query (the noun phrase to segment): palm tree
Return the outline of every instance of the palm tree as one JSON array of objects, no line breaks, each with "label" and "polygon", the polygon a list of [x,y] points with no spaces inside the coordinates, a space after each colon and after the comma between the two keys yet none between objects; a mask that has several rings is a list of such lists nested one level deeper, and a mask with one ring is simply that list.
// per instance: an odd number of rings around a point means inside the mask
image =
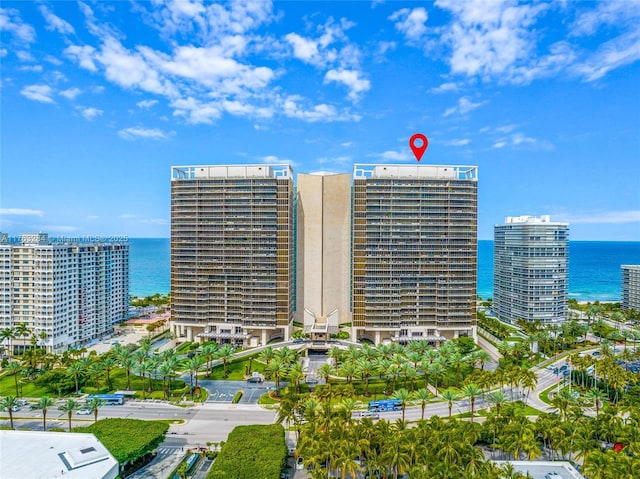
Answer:
[{"label": "palm tree", "polygon": [[317,373],[322,377],[325,379],[325,383],[328,384],[329,382],[329,377],[335,373],[334,369],[332,365],[328,363],[324,363],[318,368]]},{"label": "palm tree", "polygon": [[13,351],[12,345],[12,341],[16,336],[14,330],[10,328],[6,328],[0,331],[0,343],[4,343],[6,340],[8,344],[5,348],[9,351],[9,355],[12,355]]},{"label": "palm tree", "polygon": [[602,405],[604,400],[606,396],[603,391],[597,388],[593,388],[589,390],[586,396],[589,401],[593,403],[596,409],[596,417],[598,417],[599,413],[600,406]]},{"label": "palm tree", "polygon": [[428,401],[431,397],[431,393],[425,388],[421,388],[413,393],[413,399],[420,400],[421,410],[421,420],[424,420],[424,416],[426,405]]},{"label": "palm tree", "polygon": [[187,368],[189,369],[191,380],[192,388],[191,386],[192,392],[192,400],[193,398],[193,379],[195,376],[195,388],[198,389],[198,378],[197,374],[203,362],[201,356],[197,355],[190,359],[187,363]]},{"label": "palm tree", "polygon": [[288,368],[286,364],[282,360],[278,359],[273,359],[270,363],[266,370],[268,370],[270,374],[274,377],[276,384],[276,394],[279,395],[280,385],[280,379],[287,374]]},{"label": "palm tree", "polygon": [[23,339],[22,344],[23,342],[22,346],[23,352],[26,346],[25,339],[31,332],[31,331],[27,326],[25,322],[20,322],[16,327],[14,331],[16,339],[22,337]]},{"label": "palm tree", "polygon": [[412,397],[411,393],[405,388],[401,388],[394,392],[393,397],[401,402],[402,414],[402,420],[405,421],[405,411],[407,403]]},{"label": "palm tree", "polygon": [[139,363],[137,363],[135,358],[131,356],[126,356],[128,357],[123,358],[120,363],[121,367],[125,369],[127,380],[127,390],[131,390],[130,377],[132,368],[133,368]]},{"label": "palm tree", "polygon": [[438,394],[438,382],[439,380],[445,372],[446,368],[441,360],[437,360],[428,365],[428,369],[429,373],[433,379],[435,392],[436,397]]},{"label": "palm tree", "polygon": [[268,346],[258,354],[258,359],[263,362],[268,366],[271,361],[274,357],[274,351],[272,347]]},{"label": "palm tree", "polygon": [[79,394],[79,376],[84,373],[84,366],[82,362],[78,361],[75,361],[69,365],[67,369],[69,373],[73,374],[75,383],[75,391],[76,395]]},{"label": "palm tree", "polygon": [[300,382],[305,378],[305,372],[303,364],[299,362],[295,362],[288,371],[287,376],[290,381],[294,383],[297,393],[300,393]]},{"label": "palm tree", "polygon": [[55,404],[55,401],[51,398],[45,395],[46,396],[42,396],[36,406],[37,409],[41,409],[43,413],[43,430],[46,431],[46,419],[47,409]]},{"label": "palm tree", "polygon": [[13,409],[18,407],[18,401],[15,397],[11,396],[7,396],[0,399],[0,409],[4,410],[5,408],[8,411],[10,420],[10,426],[12,430],[14,429],[13,418]]},{"label": "palm tree", "polygon": [[[173,365],[168,361],[164,361],[160,366],[159,371],[162,376],[163,386],[163,390],[165,399],[169,399],[170,388],[168,392],[166,386],[168,376],[169,378],[173,373]],[[170,382],[169,385],[170,387]]]},{"label": "palm tree", "polygon": [[80,403],[72,399],[68,399],[65,403],[58,408],[60,411],[67,412],[68,418],[68,427],[69,433],[71,430],[71,420],[73,412],[80,408]]},{"label": "palm tree", "polygon": [[447,401],[448,402],[449,418],[450,419],[451,419],[453,402],[458,400],[460,398],[458,394],[456,393],[451,389],[446,389],[443,393],[442,391],[441,397]]},{"label": "palm tree", "polygon": [[[143,394],[143,399],[147,398],[146,397],[146,386],[145,388],[146,375],[147,373],[151,374],[151,366],[149,362],[147,361],[143,361],[143,362],[138,364],[136,368],[139,374],[140,373],[142,377],[142,385],[141,389]],[[149,380],[151,381],[151,377]]]},{"label": "palm tree", "polygon": [[98,413],[99,409],[100,408],[105,404],[104,401],[96,397],[93,397],[87,402],[86,407],[93,412],[94,416],[94,423],[97,422]]},{"label": "palm tree", "polygon": [[207,376],[211,375],[211,363],[215,357],[217,353],[219,346],[215,343],[208,343],[203,346],[202,352],[202,356],[206,362]]},{"label": "palm tree", "polygon": [[500,417],[502,406],[507,403],[507,399],[505,395],[502,391],[496,391],[490,394],[489,394],[487,398],[489,402],[496,408],[496,414],[498,418]]},{"label": "palm tree", "polygon": [[103,367],[101,362],[97,361],[91,363],[89,367],[89,373],[95,380],[95,384],[96,392],[99,392],[100,387],[99,382],[100,377],[103,371]]},{"label": "palm tree", "polygon": [[16,397],[20,397],[18,385],[18,375],[22,370],[22,365],[17,361],[12,361],[7,365],[6,370],[8,375],[13,375],[15,384],[16,393]]},{"label": "palm tree", "polygon": [[228,365],[231,361],[233,356],[233,350],[234,350],[233,346],[227,344],[220,348],[217,353],[217,357],[223,361],[224,374],[223,378],[227,379],[229,374],[228,371]]},{"label": "palm tree", "polygon": [[470,399],[470,405],[471,419],[473,423],[474,417],[475,401],[478,396],[482,395],[482,390],[475,384],[471,383],[463,387],[462,391],[464,395]]},{"label": "palm tree", "polygon": [[369,378],[374,375],[376,370],[374,362],[370,360],[365,358],[361,358],[356,364],[358,372],[365,381],[365,387],[364,396],[370,396],[369,389]]},{"label": "palm tree", "polygon": [[111,357],[107,357],[102,360],[102,367],[104,371],[105,369],[107,376],[107,389],[111,391],[112,387],[110,377],[110,373],[117,365],[116,361],[112,358]]}]

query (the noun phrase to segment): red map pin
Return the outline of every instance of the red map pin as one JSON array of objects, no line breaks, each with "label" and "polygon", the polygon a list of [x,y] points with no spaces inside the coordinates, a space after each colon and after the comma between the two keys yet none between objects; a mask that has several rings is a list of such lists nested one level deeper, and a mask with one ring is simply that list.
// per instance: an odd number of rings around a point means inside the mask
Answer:
[{"label": "red map pin", "polygon": [[[425,134],[417,133],[410,137],[409,145],[415,156],[418,162],[420,161],[428,146],[428,140]],[[421,145],[416,144],[421,142]]]}]

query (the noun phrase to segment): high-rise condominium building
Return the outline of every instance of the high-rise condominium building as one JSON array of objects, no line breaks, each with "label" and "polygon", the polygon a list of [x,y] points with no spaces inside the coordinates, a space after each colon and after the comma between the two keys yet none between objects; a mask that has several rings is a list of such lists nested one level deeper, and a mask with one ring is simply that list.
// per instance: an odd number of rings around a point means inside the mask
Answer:
[{"label": "high-rise condominium building", "polygon": [[354,165],[352,212],[352,308],[354,334],[357,339],[368,338],[377,344],[386,340],[405,342],[422,339],[438,344],[446,339],[464,336],[475,336],[477,265],[477,168],[472,166],[400,165]]},{"label": "high-rise condominium building", "polygon": [[59,352],[73,346],[80,346],[113,331],[113,326],[126,319],[128,311],[129,289],[129,246],[127,242],[96,242],[80,238],[50,241],[47,234],[24,234],[14,241],[4,235],[0,244],[0,329],[10,328],[14,330],[23,322],[30,333],[12,340],[12,345],[15,350],[31,347],[31,337],[35,337],[37,344],[55,352]]},{"label": "high-rise condominium building", "polygon": [[174,333],[189,340],[212,340],[223,343],[259,345],[276,338],[288,338],[293,319],[293,285],[295,266],[293,245],[294,221],[292,169],[287,165],[229,165],[225,166],[181,166],[172,168],[171,187],[171,311]]},{"label": "high-rise condominium building", "polygon": [[551,222],[549,215],[544,215],[539,217],[529,216],[507,217],[504,224],[494,225],[494,286],[492,308],[498,319],[512,323],[520,319],[528,321],[559,322],[567,319],[568,269],[568,223]]},{"label": "high-rise condominium building", "polygon": [[640,311],[640,265],[622,265],[622,309],[632,309]]}]

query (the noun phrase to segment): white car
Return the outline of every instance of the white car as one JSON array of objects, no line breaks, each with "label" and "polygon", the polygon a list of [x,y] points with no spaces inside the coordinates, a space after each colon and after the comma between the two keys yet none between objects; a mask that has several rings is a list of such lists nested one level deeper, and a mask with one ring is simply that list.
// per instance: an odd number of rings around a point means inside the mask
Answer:
[{"label": "white car", "polygon": [[77,410],[76,414],[83,415],[89,415],[93,412],[89,409],[80,409],[78,410]]}]

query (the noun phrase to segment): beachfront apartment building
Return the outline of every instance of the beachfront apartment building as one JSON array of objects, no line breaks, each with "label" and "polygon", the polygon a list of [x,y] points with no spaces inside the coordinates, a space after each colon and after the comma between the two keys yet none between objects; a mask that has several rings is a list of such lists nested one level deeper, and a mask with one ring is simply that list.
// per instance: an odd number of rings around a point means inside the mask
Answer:
[{"label": "beachfront apartment building", "polygon": [[176,337],[196,341],[208,340],[237,345],[264,345],[274,339],[288,339],[291,333],[294,305],[293,287],[295,264],[293,245],[294,225],[293,209],[294,191],[291,166],[286,165],[201,165],[197,166],[174,166],[171,170],[171,315],[173,332]]},{"label": "beachfront apartment building", "polygon": [[473,166],[421,165],[356,165],[354,166],[352,198],[352,311],[354,339],[368,339],[377,344],[390,341],[402,343],[424,339],[436,345],[447,339],[476,336],[477,230],[477,168]]},{"label": "beachfront apartment building", "polygon": [[312,339],[327,339],[341,329],[348,332],[353,340],[367,339],[375,343],[426,340],[436,345],[447,339],[476,335],[475,316],[477,253],[477,167],[422,165],[356,165],[352,174],[323,172],[298,175],[294,190],[292,168],[281,165],[173,166],[171,180],[171,287],[172,325],[175,336],[191,340],[261,346],[276,338],[289,339],[295,319]]},{"label": "beachfront apartment building", "polygon": [[37,345],[58,353],[69,348],[82,346],[113,332],[113,326],[126,319],[129,299],[129,246],[127,241],[105,242],[82,238],[58,238],[52,241],[45,233],[24,234],[14,238],[2,234],[0,238],[0,328],[16,329],[19,324],[24,323],[29,331],[28,335],[13,339],[11,347],[16,351],[31,348],[31,338],[35,339]]},{"label": "beachfront apartment building", "polygon": [[621,265],[622,273],[622,303],[621,305],[623,309],[632,309],[640,311],[640,265]]},{"label": "beachfront apartment building", "polygon": [[565,321],[568,316],[567,298],[568,290],[568,223],[552,222],[549,215],[529,216],[507,217],[504,224],[494,225],[494,281],[492,311],[500,320],[513,323],[521,319],[528,321],[540,320],[545,323],[555,323]]}]

